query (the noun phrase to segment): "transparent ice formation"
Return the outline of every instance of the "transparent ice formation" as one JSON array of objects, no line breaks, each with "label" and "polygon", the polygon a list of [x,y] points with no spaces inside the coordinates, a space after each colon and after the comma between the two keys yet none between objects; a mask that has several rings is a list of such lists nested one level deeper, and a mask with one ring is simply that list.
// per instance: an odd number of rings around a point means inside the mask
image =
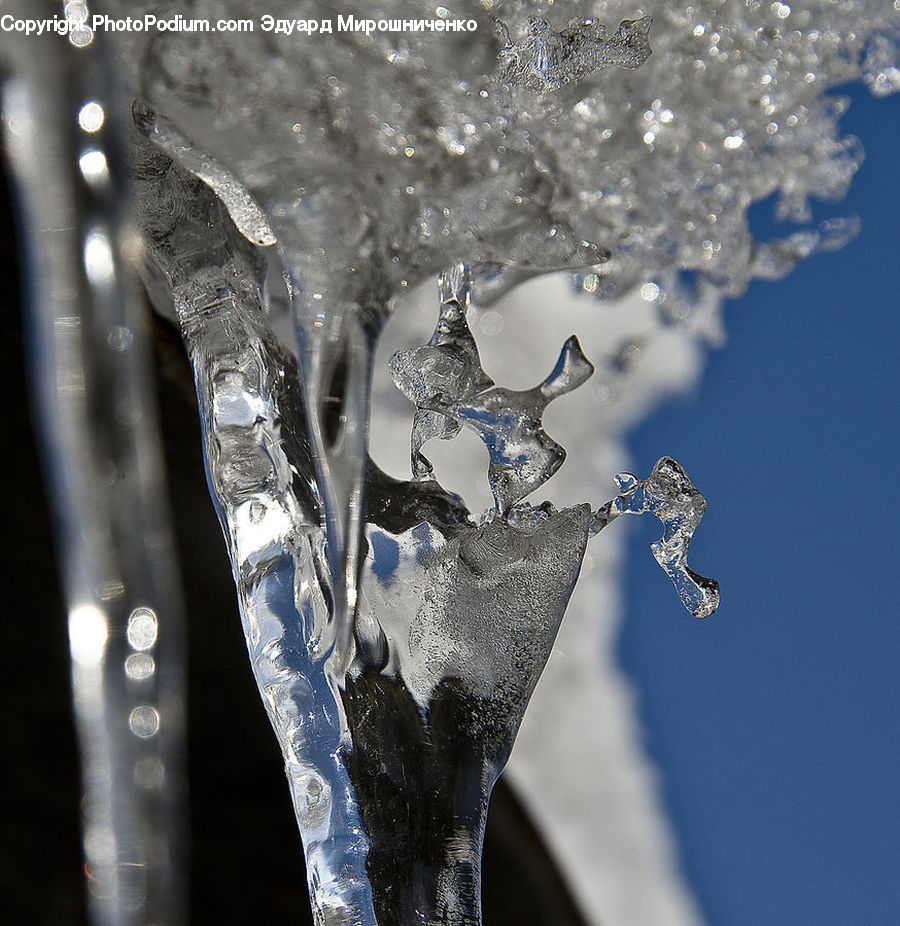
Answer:
[{"label": "transparent ice formation", "polygon": [[648,37],[652,19],[644,17],[637,20],[622,22],[613,36],[608,35],[606,27],[592,19],[583,22],[573,21],[561,31],[555,32],[548,21],[534,18],[529,19],[527,35],[519,42],[512,42],[506,29],[507,42],[500,51],[502,79],[511,86],[535,92],[555,91],[567,83],[586,77],[607,66],[630,68],[639,67],[651,53]]},{"label": "transparent ice formation", "polygon": [[396,354],[390,363],[395,384],[417,406],[412,438],[412,473],[419,478],[432,474],[431,466],[421,452],[422,444],[431,437],[453,438],[463,424],[475,431],[487,446],[490,458],[489,480],[497,508],[505,514],[511,506],[538,488],[556,472],[566,456],[563,448],[546,434],[541,425],[542,413],[551,400],[580,386],[594,371],[574,336],[565,343],[555,368],[541,384],[528,391],[514,391],[495,386],[481,368],[477,348],[465,317],[471,298],[472,280],[466,265],[461,262],[440,277],[441,309],[435,333],[426,346]]},{"label": "transparent ice formation", "polygon": [[686,608],[697,618],[706,618],[717,609],[719,602],[719,587],[717,582],[699,575],[689,568],[687,558],[690,541],[706,510],[706,501],[693,484],[684,469],[673,459],[664,457],[656,463],[649,477],[642,481],[630,473],[617,474],[615,481],[622,493],[595,513],[592,530],[599,530],[620,514],[639,514],[650,512],[660,520],[664,529],[663,537],[651,544],[651,550],[656,560],[672,581]]},{"label": "transparent ice formation", "polygon": [[[854,234],[852,219],[810,228],[810,198],[840,198],[861,160],[860,146],[837,131],[844,102],[823,91],[859,76],[879,95],[896,89],[897,5],[880,0],[819,0],[802,6],[746,0],[661,6],[650,20],[622,3],[569,2],[564,23],[553,2],[462,0],[453,9],[383,0],[378,18],[452,18],[475,22],[475,31],[341,31],[330,3],[271,3],[267,13],[331,22],[332,32],[120,32],[66,45],[65,67],[47,79],[58,36],[44,36],[28,57],[6,37],[2,54],[25,88],[5,103],[6,127],[32,230],[60,227],[54,209],[79,216],[78,233],[61,251],[52,235],[37,239],[38,262],[54,292],[33,274],[34,295],[68,293],[72,313],[48,324],[48,342],[84,325],[117,293],[118,260],[141,253],[145,285],[158,309],[178,321],[194,369],[209,477],[232,563],[251,663],[281,748],[305,850],[313,908],[320,923],[478,923],[481,842],[488,798],[551,648],[591,535],[619,514],[650,511],[664,526],[651,550],[693,615],[704,617],[717,606],[718,586],[688,568],[688,546],[706,505],[680,465],[664,457],[646,480],[621,475],[619,496],[597,510],[524,502],[560,468],[564,450],[542,428],[547,403],[581,385],[594,370],[574,337],[565,343],[557,366],[538,387],[517,391],[493,384],[484,371],[465,316],[471,302],[485,309],[526,279],[557,269],[574,270],[579,289],[602,300],[640,286],[664,325],[716,330],[702,312],[756,277],[777,278],[808,253],[837,246]],[[86,549],[65,535],[71,564],[73,671],[95,666],[81,715],[88,779],[177,728],[178,713],[104,684],[109,627],[78,564]],[[391,479],[369,459],[367,434],[374,349],[383,324],[406,292],[441,271],[439,321],[430,342],[396,355],[391,375],[414,406],[410,481]],[[478,518],[436,481],[424,444],[457,436],[466,427],[486,444],[495,509]],[[86,855],[99,846],[97,922],[137,920],[163,896],[170,867],[152,865],[140,891],[120,888],[123,858],[86,837]],[[58,426],[78,445],[61,407],[111,362],[87,350],[75,364],[57,358],[44,375],[46,434]],[[141,248],[120,218],[124,172],[115,148],[72,139],[78,113],[91,103],[110,109],[120,148],[128,147]],[[153,608],[141,599],[115,622],[125,673],[136,686],[154,677]],[[802,227],[779,241],[753,242],[746,220],[749,205],[774,195],[778,216]],[[96,833],[128,839],[133,787],[102,808]],[[189,11],[213,21],[248,15],[234,0],[198,0]],[[59,142],[64,167],[36,156],[35,127]],[[88,470],[47,441],[61,483]],[[130,731],[126,744],[102,740],[101,707]],[[127,343],[132,327],[102,316],[110,345]],[[160,0],[140,7],[163,18],[183,8]],[[96,484],[75,503],[101,511]],[[79,515],[61,490],[56,501],[69,523]],[[135,5],[112,0],[110,16],[135,15]],[[56,202],[41,187],[41,169],[54,178]],[[618,356],[624,370],[640,345],[629,343]],[[117,75],[117,87],[102,86],[101,63]],[[119,448],[137,439],[133,430],[110,441]],[[84,436],[99,427],[85,416]]]}]

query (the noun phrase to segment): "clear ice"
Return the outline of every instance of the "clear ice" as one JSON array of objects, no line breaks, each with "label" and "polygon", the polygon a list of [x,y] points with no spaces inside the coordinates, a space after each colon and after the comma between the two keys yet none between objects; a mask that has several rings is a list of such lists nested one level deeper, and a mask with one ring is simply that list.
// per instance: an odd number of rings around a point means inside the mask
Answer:
[{"label": "clear ice", "polygon": [[[0,54],[23,87],[4,101],[7,136],[37,254],[31,281],[36,313],[72,310],[44,327],[48,345],[83,346],[75,333],[120,304],[119,263],[140,251],[120,214],[125,173],[116,147],[129,149],[144,283],[157,309],[178,322],[194,369],[209,479],[232,563],[251,665],[282,751],[304,848],[313,907],[319,924],[478,923],[481,841],[490,790],[504,763],[576,581],[588,538],[620,514],[650,511],[664,526],[651,551],[692,613],[703,618],[718,605],[718,585],[688,568],[688,547],[706,504],[676,461],[660,459],[647,480],[619,476],[620,495],[597,510],[526,502],[560,467],[565,451],[542,428],[547,403],[584,383],[593,369],[573,336],[545,381],[522,392],[495,385],[485,373],[465,315],[472,301],[485,308],[525,279],[560,268],[578,271],[577,286],[600,300],[644,286],[662,325],[697,326],[713,335],[719,297],[740,293],[752,277],[776,278],[807,254],[839,245],[855,232],[852,218],[810,228],[809,198],[840,198],[861,160],[860,147],[837,130],[844,103],[822,91],[860,75],[878,95],[897,89],[897,5],[880,0],[816,0],[803,6],[745,0],[704,0],[655,8],[651,59],[648,20],[618,1],[603,8],[619,31],[609,35],[586,0],[567,3],[567,25],[552,3],[462,0],[448,15],[475,22],[475,31],[285,33],[76,33],[57,72],[58,36],[47,36],[26,56],[17,37],[4,36]],[[142,683],[150,663],[146,613],[137,606],[107,625],[86,547],[66,534],[74,678],[89,663],[97,670],[81,688],[94,700],[79,707],[89,786],[124,755],[178,764],[162,747],[179,722],[175,696],[168,715],[103,680],[121,655]],[[439,321],[428,343],[397,354],[390,372],[414,407],[410,481],[392,479],[368,458],[367,433],[374,345],[400,296],[441,271]],[[88,489],[54,496],[66,524],[107,510],[77,448],[108,426],[65,403],[117,365],[101,351],[54,355],[40,373],[46,447],[59,484]],[[495,509],[474,519],[461,499],[441,488],[423,448],[430,439],[454,439],[465,426],[486,443]],[[122,858],[107,855],[92,863],[91,874],[105,899],[93,912],[97,922],[145,921],[180,875],[150,857],[144,894],[119,890]],[[137,793],[132,776],[85,826],[127,844],[136,824],[176,805],[169,792]],[[133,103],[133,129],[108,146],[72,134],[80,107],[101,98],[121,128]],[[801,227],[779,241],[753,242],[746,219],[750,204],[773,195],[779,217]],[[278,1],[267,13],[337,22],[329,3]],[[378,17],[441,17],[445,8],[383,0]],[[213,20],[248,15],[234,0],[199,0],[190,11]],[[102,326],[109,346],[126,343],[130,325]],[[152,444],[152,417],[141,413],[141,447]],[[121,451],[139,439],[127,428],[110,440]],[[111,17],[134,15],[134,4],[111,0]],[[117,730],[131,729],[127,741],[111,740],[100,707]],[[182,8],[159,0],[140,7],[157,15]],[[63,165],[37,140],[57,142]],[[116,73],[118,86],[105,87],[99,73]]]},{"label": "clear ice", "polygon": [[527,391],[515,391],[495,386],[481,368],[477,347],[466,321],[466,310],[471,300],[472,278],[465,264],[459,263],[439,278],[441,309],[435,332],[427,345],[398,353],[391,360],[391,373],[396,386],[417,406],[412,435],[412,471],[418,477],[432,474],[432,468],[420,449],[431,436],[449,440],[457,435],[462,424],[470,428],[485,442],[490,458],[488,478],[498,509],[503,512],[542,485],[558,470],[565,458],[565,450],[547,435],[540,424],[543,412],[550,401],[579,387],[594,371],[573,335],[564,345],[556,366],[541,384]]},{"label": "clear ice", "polygon": [[561,31],[555,31],[545,19],[529,18],[528,33],[521,41],[514,43],[509,38],[508,29],[502,24],[507,40],[500,53],[502,79],[510,85],[535,92],[553,91],[572,81],[588,76],[605,67],[637,68],[652,54],[648,38],[653,19],[648,16],[635,20],[624,20],[614,35],[609,35],[605,26],[592,19],[581,22],[574,20]]},{"label": "clear ice", "polygon": [[644,481],[629,473],[619,473],[614,477],[621,494],[595,512],[591,533],[599,531],[619,515],[650,512],[663,524],[663,538],[650,544],[653,556],[672,581],[686,608],[697,618],[705,618],[715,612],[719,604],[719,586],[717,581],[699,575],[689,568],[687,559],[690,542],[705,513],[707,504],[681,465],[667,456],[657,461],[649,477]]},{"label": "clear ice", "polygon": [[[541,428],[541,415],[548,402],[584,384],[595,371],[573,336],[566,341],[555,368],[539,386],[520,392],[496,386],[481,367],[477,346],[466,321],[466,310],[473,300],[471,275],[461,262],[439,277],[440,310],[435,332],[426,346],[398,352],[391,360],[392,377],[397,388],[417,406],[411,436],[413,475],[433,482],[433,469],[421,452],[424,442],[434,436],[448,441],[458,434],[462,423],[476,432],[486,445],[489,456],[488,479],[498,513],[518,524],[553,511],[552,506],[514,506],[549,480],[565,460],[565,451]],[[707,617],[717,609],[719,601],[718,583],[694,573],[686,564],[690,541],[706,511],[706,502],[678,462],[666,456],[658,461],[646,481],[626,472],[615,477],[621,493],[593,514],[590,530],[592,536],[621,514],[653,513],[665,527],[662,539],[650,545],[653,555],[673,583],[686,608],[696,617]]]}]

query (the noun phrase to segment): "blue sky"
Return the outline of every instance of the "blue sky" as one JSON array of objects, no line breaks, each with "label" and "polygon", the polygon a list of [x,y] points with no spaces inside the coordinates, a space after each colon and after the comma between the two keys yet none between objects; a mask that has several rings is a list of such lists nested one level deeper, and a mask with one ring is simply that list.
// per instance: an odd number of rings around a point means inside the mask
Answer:
[{"label": "blue sky", "polygon": [[[900,924],[900,655],[898,513],[900,290],[900,95],[877,101],[860,86],[841,90],[853,99],[841,125],[862,140],[867,156],[844,203],[815,205],[815,219],[858,213],[863,222],[860,236],[840,252],[810,257],[783,282],[759,282],[726,308],[727,346],[711,355],[701,387],[693,398],[666,405],[636,431],[629,442],[637,472],[645,472],[664,453],[682,461],[710,504],[692,551],[693,568],[721,580],[723,604],[718,614],[701,623],[680,610],[671,587],[646,550],[656,522],[637,523],[629,538],[626,621],[620,645],[622,663],[636,683],[649,751],[662,770],[664,798],[681,840],[684,868],[710,923],[714,926]],[[758,210],[753,219],[766,236],[776,230],[770,215]]]}]

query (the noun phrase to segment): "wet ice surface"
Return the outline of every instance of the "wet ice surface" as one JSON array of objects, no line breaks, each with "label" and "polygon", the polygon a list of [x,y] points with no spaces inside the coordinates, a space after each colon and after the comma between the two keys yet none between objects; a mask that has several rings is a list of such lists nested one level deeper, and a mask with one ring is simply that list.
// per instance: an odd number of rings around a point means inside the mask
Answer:
[{"label": "wet ice surface", "polygon": [[[836,123],[844,105],[822,91],[862,73],[876,94],[895,86],[897,11],[887,2],[784,4],[729,2],[654,9],[653,55],[635,70],[588,68],[601,29],[588,2],[567,3],[564,13],[547,3],[480,3],[464,0],[451,13],[477,22],[475,33],[283,35],[176,34],[156,37],[149,55],[133,54],[142,63],[140,94],[159,107],[182,138],[231,173],[265,210],[274,235],[301,218],[311,245],[303,266],[309,295],[345,287],[348,281],[326,267],[358,267],[374,258],[387,285],[412,284],[460,259],[535,267],[587,265],[585,244],[615,252],[601,290],[623,292],[643,274],[672,266],[699,270],[729,292],[738,292],[752,275],[754,255],[745,215],[750,203],[777,193],[785,216],[806,226],[809,197],[839,197],[860,161],[859,145],[840,136]],[[503,75],[509,62],[518,62],[543,85],[561,68],[566,79],[551,93],[533,93]],[[328,4],[311,2],[284,8],[284,15],[333,16]],[[606,23],[635,16],[635,8],[619,1],[604,8]],[[415,16],[415,4],[383,2],[379,15]],[[202,7],[209,16],[238,13],[234,3],[208,0]],[[647,24],[640,18],[624,29],[628,45]],[[329,222],[328,198],[342,204],[339,222]],[[495,31],[492,16],[501,16],[509,35]],[[376,233],[384,248],[369,247]],[[137,34],[120,41],[144,42]]]},{"label": "wet ice surface", "polygon": [[[588,545],[581,573],[548,662],[527,709],[506,774],[539,826],[583,906],[597,917],[646,924],[669,922],[684,926],[701,922],[691,911],[689,890],[679,876],[664,813],[655,801],[655,773],[646,766],[632,709],[634,694],[615,664],[616,634],[621,616],[621,574],[627,530],[614,524]],[[705,339],[701,328],[662,324],[660,306],[634,293],[630,299],[602,307],[570,290],[564,275],[528,283],[520,293],[484,309],[477,299],[467,313],[485,371],[498,383],[522,388],[536,382],[552,367],[560,345],[574,330],[596,370],[586,384],[549,406],[545,430],[567,449],[567,460],[551,480],[528,497],[537,507],[548,497],[560,508],[590,500],[593,507],[617,494],[610,475],[629,466],[620,434],[663,396],[689,388]],[[438,479],[470,501],[476,511],[493,504],[485,473],[489,458],[482,442],[467,428],[454,441],[433,441],[423,447]],[[409,432],[414,408],[384,373],[376,395],[373,454],[393,474],[409,472],[409,444],[397,436]],[[438,311],[434,284],[424,286],[398,312],[385,334],[375,368],[386,372],[391,355],[429,341]],[[716,556],[704,562],[699,546],[689,563],[700,571],[716,569]],[[691,632],[675,596],[670,596],[670,618]],[[639,544],[634,554],[649,579],[656,567]],[[648,476],[653,460],[636,472]],[[691,472],[703,489],[701,471]],[[689,450],[683,461],[693,470]],[[519,504],[509,514],[515,520]]]},{"label": "wet ice surface", "polygon": [[[196,370],[210,476],[232,556],[251,661],[282,749],[307,853],[317,911],[324,922],[390,920],[385,899],[417,861],[407,850],[435,823],[457,826],[446,855],[461,862],[459,878],[441,870],[434,894],[404,897],[404,917],[432,904],[435,920],[469,922],[477,893],[479,829],[490,787],[558,627],[592,524],[587,510],[523,503],[560,465],[563,450],[542,428],[547,402],[585,380],[590,366],[574,340],[567,341],[558,368],[538,387],[519,391],[491,385],[464,333],[463,271],[445,276],[441,330],[424,349],[435,377],[406,365],[399,377],[419,410],[411,482],[393,482],[369,465],[366,450],[368,376],[375,339],[399,294],[455,261],[466,260],[484,306],[522,280],[554,268],[582,268],[579,286],[601,299],[637,285],[659,309],[659,325],[704,328],[703,309],[757,277],[778,278],[802,257],[848,240],[853,220],[810,228],[809,198],[840,196],[861,159],[859,147],[836,129],[844,104],[822,91],[861,74],[876,95],[898,89],[896,5],[879,0],[798,5],[736,0],[659,8],[649,66],[646,20],[628,21],[612,36],[591,19],[595,3],[571,2],[567,26],[551,4],[463,0],[450,15],[474,18],[476,33],[319,35],[298,53],[297,35],[174,34],[106,36],[140,105],[137,125],[168,159],[139,158],[138,187],[153,294],[174,307]],[[687,546],[705,505],[677,463],[663,460],[648,480],[626,478],[605,514],[652,511],[665,527],[653,551],[693,613],[709,613],[717,590],[687,567]],[[495,512],[475,524],[460,501],[439,488],[422,446],[433,437],[453,438],[465,425],[488,445]],[[265,261],[248,243],[277,249],[297,342],[276,338],[277,309],[266,293]],[[778,242],[753,242],[745,225],[748,205],[775,193],[779,216],[802,226]],[[136,608],[129,619],[127,677],[145,684],[156,672],[146,613]],[[77,607],[72,613],[75,669],[103,650],[103,614]],[[127,712],[129,733],[148,746],[172,729],[171,715],[144,702]],[[110,281],[96,247],[117,244],[97,234],[85,236],[88,278],[95,288]],[[116,168],[97,147],[81,154],[82,177],[100,186]],[[247,15],[232,0],[201,0],[194,8],[211,19]],[[331,17],[329,3],[274,4],[276,15]],[[440,9],[384,0],[381,16],[443,15]],[[406,840],[386,842],[386,822],[411,820]],[[614,366],[626,370],[645,345],[623,344]],[[467,798],[467,815],[447,812],[450,785]],[[129,326],[115,325],[107,345],[127,350]],[[636,11],[615,2],[604,9],[611,23]],[[693,296],[680,285],[682,269],[699,275]],[[502,12],[508,36],[498,41],[490,16]],[[58,231],[66,224],[49,212],[36,227]],[[46,278],[65,282],[60,260]]]},{"label": "wet ice surface", "polygon": [[248,651],[259,690],[281,747],[297,820],[304,839],[309,880],[319,913],[326,923],[336,923],[351,912],[355,922],[373,924],[372,893],[364,871],[367,841],[346,766],[337,760],[346,731],[327,662],[335,651],[336,623],[330,595],[321,511],[295,359],[281,350],[262,311],[263,261],[233,224],[227,210],[203,184],[150,143],[135,147],[135,181],[138,195],[156,206],[142,211],[153,290],[170,293],[195,374],[208,473],[232,563]]},{"label": "wet ice surface", "polygon": [[[357,661],[347,679],[344,703],[355,749],[348,760],[360,798],[361,813],[372,841],[368,869],[377,883],[376,904],[380,922],[394,922],[381,889],[390,884],[403,922],[414,922],[413,897],[421,897],[420,907],[452,911],[449,922],[473,923],[480,872],[480,847],[489,793],[508,756],[530,694],[547,659],[580,567],[591,517],[588,505],[556,512],[542,511],[513,523],[503,518],[482,523],[420,523],[409,528],[372,524],[367,533],[369,549],[361,591],[359,636],[381,637],[381,646],[360,646]],[[448,854],[450,865],[438,874],[437,894],[410,872],[423,872],[423,862],[435,851]],[[453,832],[452,845],[440,834]]]},{"label": "wet ice surface", "polygon": [[[687,547],[707,505],[682,468],[670,457],[660,460],[647,480],[619,476],[620,495],[592,515],[587,503],[559,511],[547,501],[536,506],[521,500],[549,480],[562,461],[562,450],[540,428],[540,414],[548,401],[584,383],[594,370],[573,337],[566,344],[556,368],[541,386],[519,392],[496,386],[482,368],[476,342],[466,322],[466,310],[476,298],[468,268],[458,263],[439,278],[438,324],[427,344],[396,353],[390,363],[394,383],[416,406],[411,435],[413,483],[392,482],[373,471],[377,504],[370,508],[365,567],[357,613],[357,655],[347,680],[345,707],[355,749],[349,760],[371,844],[368,869],[387,882],[401,881],[414,859],[407,847],[421,838],[411,831],[398,840],[396,820],[408,821],[424,791],[433,825],[444,827],[450,793],[470,795],[454,812],[462,834],[456,864],[464,879],[439,892],[440,903],[464,904],[479,870],[476,844],[491,784],[505,763],[532,692],[546,664],[581,566],[588,538],[621,514],[652,511],[664,525],[663,539],[652,546],[655,558],[672,579],[687,608],[699,618],[712,613],[718,604],[718,584],[693,573],[687,565]],[[489,449],[488,475],[496,505],[474,522],[460,503],[440,488],[422,448],[431,437],[451,441],[468,424],[467,409],[482,410],[475,430]],[[412,486],[430,503],[403,504]],[[378,728],[393,731],[387,758]]]}]

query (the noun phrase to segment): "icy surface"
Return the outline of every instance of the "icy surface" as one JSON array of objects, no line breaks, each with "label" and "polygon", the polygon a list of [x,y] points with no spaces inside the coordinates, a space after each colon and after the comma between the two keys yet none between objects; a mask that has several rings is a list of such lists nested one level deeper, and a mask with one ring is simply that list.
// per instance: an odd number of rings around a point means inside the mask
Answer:
[{"label": "icy surface", "polygon": [[[337,760],[345,727],[326,667],[335,643],[334,613],[329,609],[321,516],[294,359],[280,350],[260,309],[264,264],[234,226],[225,208],[202,182],[171,163],[167,155],[145,142],[135,149],[137,195],[157,208],[141,210],[149,264],[157,291],[170,291],[196,378],[208,473],[232,560],[247,645],[259,690],[281,747],[298,823],[304,839],[310,888],[318,914],[324,923],[356,922],[374,924],[371,891],[365,873],[367,841],[346,767]],[[142,115],[138,124],[153,138],[153,124]]]},{"label": "icy surface", "polygon": [[[434,469],[420,451],[428,437],[455,438],[461,423],[471,428],[484,441],[489,455],[488,478],[496,508],[488,514],[487,524],[503,525],[496,537],[508,540],[515,525],[546,516],[553,506],[515,505],[552,477],[565,460],[565,450],[542,429],[541,416],[551,400],[584,384],[595,371],[573,335],[566,342],[554,369],[540,385],[524,392],[496,386],[482,369],[477,345],[466,320],[466,310],[472,300],[471,274],[461,262],[439,278],[440,307],[437,328],[426,346],[396,352],[390,361],[394,385],[417,405],[411,435],[411,467],[416,478],[434,480]],[[651,545],[652,554],[673,583],[686,608],[696,617],[708,617],[719,605],[718,583],[694,573],[686,563],[690,541],[706,510],[706,502],[677,461],[665,456],[657,462],[648,478],[642,481],[628,472],[614,477],[621,494],[594,512],[589,533],[596,534],[621,514],[653,513],[664,526],[663,538]]]},{"label": "icy surface", "polygon": [[[532,697],[505,773],[549,843],[588,921],[693,926],[701,921],[678,869],[677,855],[658,793],[656,773],[644,759],[633,691],[616,664],[617,635],[622,613],[621,573],[626,531],[616,524],[589,543],[578,581],[548,661]],[[481,362],[495,380],[521,387],[538,380],[553,363],[559,345],[573,330],[597,370],[582,388],[549,407],[547,429],[568,451],[567,461],[534,499],[552,498],[558,505],[574,505],[611,485],[610,475],[628,467],[621,435],[664,397],[695,386],[710,328],[701,325],[701,307],[684,323],[672,324],[660,303],[646,300],[638,292],[602,307],[572,290],[563,274],[533,281],[488,309],[471,306],[468,322],[477,336]],[[481,441],[465,430],[454,440],[429,445],[436,477],[479,507],[493,504],[485,474],[487,454]],[[374,391],[373,456],[390,473],[408,472],[410,448],[398,436],[409,429],[414,406],[395,389],[385,372]],[[435,319],[434,286],[422,286],[396,313],[380,342],[376,370],[386,371],[391,355],[429,340]],[[673,597],[672,620],[681,612]]]},{"label": "icy surface", "polygon": [[[836,132],[842,103],[825,99],[821,91],[866,69],[886,76],[882,33],[888,34],[898,11],[883,3],[821,3],[798,11],[785,4],[729,2],[659,10],[652,32],[655,54],[646,60],[648,23],[617,3],[605,6],[603,20],[626,22],[614,36],[604,37],[590,2],[569,3],[564,24],[551,4],[466,2],[437,15],[473,20],[475,32],[275,34],[204,33],[122,37],[124,59],[142,62],[134,78],[135,91],[164,116],[170,153],[217,188],[250,198],[266,218],[287,284],[318,486],[323,498],[330,570],[341,577],[333,589],[342,650],[350,639],[360,569],[365,489],[366,421],[372,345],[398,295],[458,259],[467,262],[484,306],[527,276],[555,268],[592,267],[581,283],[588,292],[610,297],[650,278],[660,303],[678,319],[690,314],[693,299],[676,274],[697,271],[696,290],[739,293],[754,273],[770,277],[786,272],[794,261],[830,239],[793,236],[757,247],[747,230],[746,210],[753,201],[778,193],[780,215],[805,223],[809,196],[840,197],[861,158],[858,145]],[[328,5],[312,2],[284,9],[336,23]],[[238,12],[230,2],[207,0],[195,10],[211,17]],[[385,3],[379,15],[414,15],[408,4]],[[520,66],[539,79],[545,92],[530,91]],[[596,70],[606,60],[641,68]]]},{"label": "icy surface", "polygon": [[[158,105],[181,135],[241,181],[268,213],[273,233],[302,215],[305,239],[315,242],[303,265],[309,295],[352,282],[316,272],[316,267],[377,265],[387,288],[406,287],[460,259],[539,268],[592,263],[585,242],[614,253],[602,274],[602,290],[623,292],[644,275],[676,266],[698,270],[728,292],[739,292],[753,273],[754,247],[744,218],[750,203],[776,194],[782,215],[806,223],[808,197],[840,197],[862,156],[855,140],[841,137],[836,124],[844,104],[822,91],[863,74],[875,93],[894,88],[898,10],[886,0],[824,0],[797,6],[735,0],[658,8],[650,35],[655,53],[637,70],[578,70],[554,92],[537,94],[503,80],[510,62],[527,62],[541,81],[558,61],[588,62],[601,23],[634,16],[634,8],[620,2],[598,5],[582,0],[559,7],[542,2],[467,2],[448,8],[448,16],[475,19],[476,33],[335,33],[304,37],[268,34],[176,34],[156,37],[136,81],[138,92]],[[328,3],[284,4],[284,15],[331,17]],[[241,7],[223,0],[195,4],[197,15],[239,15]],[[386,1],[378,15],[414,17],[416,6]],[[328,223],[327,197],[341,203],[341,222]],[[628,37],[646,30],[645,18],[624,29]],[[433,17],[433,8],[422,5],[418,15]],[[162,13],[170,4],[147,4]],[[136,34],[121,41],[146,42]]]}]

